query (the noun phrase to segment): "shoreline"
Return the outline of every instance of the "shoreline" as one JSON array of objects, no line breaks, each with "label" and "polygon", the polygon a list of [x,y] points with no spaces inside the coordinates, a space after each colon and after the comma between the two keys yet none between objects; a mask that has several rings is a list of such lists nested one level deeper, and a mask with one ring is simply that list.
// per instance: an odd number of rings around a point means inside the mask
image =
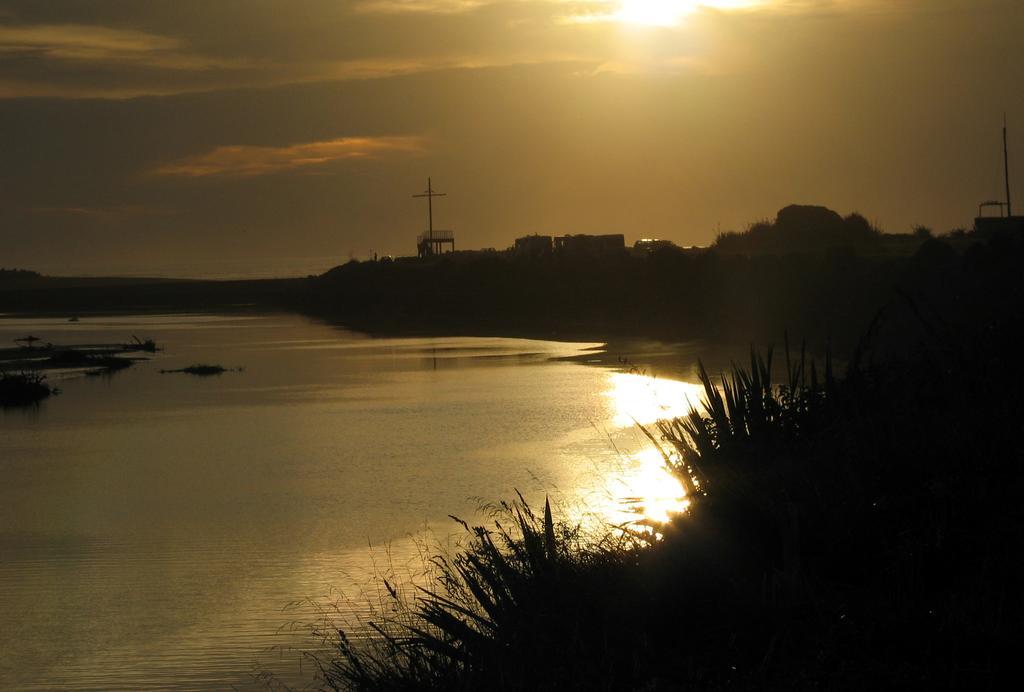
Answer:
[{"label": "shoreline", "polygon": [[[331,327],[361,334],[373,339],[420,338],[489,338],[522,339],[570,344],[591,344],[575,355],[553,357],[548,360],[626,371],[635,367],[638,372],[656,377],[697,381],[697,362],[702,362],[712,376],[729,371],[736,362],[743,363],[748,358],[751,344],[727,343],[704,339],[659,339],[642,335],[626,336],[592,330],[578,331],[567,330],[554,333],[548,331],[510,328],[505,330],[491,329],[380,329],[364,330],[340,321],[292,308],[250,304],[201,309],[165,306],[146,308],[125,307],[113,309],[82,310],[72,314],[61,310],[8,312],[0,312],[0,328],[6,320],[28,319],[99,318],[167,315],[172,316],[250,316],[254,317],[279,315],[298,316]],[[781,366],[781,359],[775,362],[774,370]],[[756,344],[759,348],[770,344]],[[82,323],[68,322],[69,326]]]},{"label": "shoreline", "polygon": [[[604,305],[599,298],[579,295],[556,307],[535,302],[492,304],[491,288],[480,287],[470,304],[442,307],[405,301],[414,292],[394,291],[379,282],[396,266],[355,267],[373,275],[338,284],[325,276],[288,279],[209,280],[113,277],[42,277],[0,284],[0,318],[60,318],[168,314],[294,314],[377,338],[428,337],[506,337],[570,343],[603,343],[602,351],[572,358],[577,362],[608,367],[649,369],[660,374],[695,376],[693,364],[700,358],[712,374],[727,371],[734,362],[747,363],[751,346],[763,349],[774,345],[781,354],[785,331],[765,330],[758,319],[744,317],[728,330],[709,330],[700,319],[674,320],[675,313],[691,314],[691,304],[669,302],[657,307],[618,302]],[[807,336],[811,354],[823,353],[827,342],[814,333],[800,334],[799,320],[794,320],[791,347],[798,350],[803,336]],[[861,316],[843,315],[839,331],[849,331]],[[834,358],[842,360],[844,343],[831,343]],[[602,276],[603,268],[583,270],[592,280]],[[443,265],[420,267],[427,272],[442,271]],[[346,265],[329,274],[354,269]],[[380,295],[374,285],[387,292]]]}]

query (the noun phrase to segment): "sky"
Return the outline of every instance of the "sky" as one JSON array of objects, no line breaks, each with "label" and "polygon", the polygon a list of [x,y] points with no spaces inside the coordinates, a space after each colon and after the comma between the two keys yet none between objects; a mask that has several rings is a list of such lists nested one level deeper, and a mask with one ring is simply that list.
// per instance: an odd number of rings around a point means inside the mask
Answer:
[{"label": "sky", "polygon": [[0,266],[36,268],[55,274],[226,274],[225,266],[272,275],[317,271],[354,257],[412,254],[427,217],[421,193],[429,176],[446,197],[435,201],[435,227],[455,230],[457,249],[504,248],[526,233],[624,233],[628,241],[655,236],[686,245],[708,245],[719,230],[740,230],[791,203],[822,204],[846,214],[857,210],[889,232],[907,232],[918,223],[943,231],[970,224],[981,201],[1003,197],[1001,119],[1009,117],[1015,203],[1024,209],[1024,3],[1018,0],[322,0],[0,0]]}]

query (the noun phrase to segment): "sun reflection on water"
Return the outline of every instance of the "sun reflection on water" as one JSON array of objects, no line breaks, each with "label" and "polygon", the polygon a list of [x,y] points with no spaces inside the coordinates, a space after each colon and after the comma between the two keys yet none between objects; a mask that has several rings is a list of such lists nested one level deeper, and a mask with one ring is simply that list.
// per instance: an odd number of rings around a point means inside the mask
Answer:
[{"label": "sun reflection on water", "polygon": [[623,522],[641,520],[653,523],[667,523],[675,516],[685,512],[691,503],[680,480],[667,469],[658,449],[648,448],[629,456],[629,467],[614,481],[609,489],[618,502],[612,513]]},{"label": "sun reflection on water", "polygon": [[[643,522],[652,524],[665,523],[687,510],[691,502],[680,479],[669,471],[660,451],[646,443],[640,451],[621,454],[622,467],[608,479],[605,491],[609,501],[604,512],[614,523]],[[611,373],[609,377],[609,389],[604,393],[611,405],[612,422],[622,434],[637,425],[650,426],[658,420],[686,416],[700,401],[704,391],[701,385],[653,377],[636,373]]]},{"label": "sun reflection on water", "polygon": [[702,385],[657,378],[635,373],[612,373],[609,378],[611,387],[605,394],[611,401],[614,411],[613,423],[620,428],[630,427],[636,424],[649,425],[661,419],[673,418],[687,415],[699,402],[703,394]]}]

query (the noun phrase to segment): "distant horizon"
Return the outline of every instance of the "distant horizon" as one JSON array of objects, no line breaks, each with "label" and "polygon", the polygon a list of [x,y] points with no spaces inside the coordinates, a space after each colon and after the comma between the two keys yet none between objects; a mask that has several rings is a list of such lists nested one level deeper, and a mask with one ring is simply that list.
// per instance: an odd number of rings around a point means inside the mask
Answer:
[{"label": "distant horizon", "polygon": [[67,264],[41,262],[31,266],[4,267],[10,269],[22,269],[37,272],[45,276],[68,278],[143,278],[197,280],[230,280],[300,278],[313,274],[319,274],[347,261],[347,258],[338,258],[334,261],[329,257],[296,257],[292,258],[241,258],[235,259],[213,258],[190,263],[174,262],[159,262],[143,263],[133,267],[122,264],[96,265],[79,268]]},{"label": "distant horizon", "polygon": [[[46,276],[69,278],[156,278],[198,280],[240,280],[302,278],[311,275],[317,275],[353,260],[366,261],[378,257],[415,257],[415,234],[410,233],[409,247],[403,252],[386,253],[370,251],[331,255],[282,257],[213,257],[184,261],[166,261],[154,260],[130,265],[125,263],[79,265],[42,261],[29,266],[6,266],[2,268],[34,271]],[[539,232],[530,231],[508,239],[507,244],[492,248],[499,252],[512,248],[516,238],[532,235],[591,235],[585,231]],[[658,238],[613,231],[607,232],[624,236],[627,248],[640,240],[664,240],[676,242],[668,238]],[[740,228],[722,229],[722,232],[743,231],[757,223],[776,218],[774,214],[757,220],[752,220]],[[970,230],[973,225],[973,217],[971,223],[946,229],[932,228],[937,236],[961,228]],[[707,248],[714,244],[714,237],[710,242],[679,247]],[[487,247],[457,247],[458,251],[485,251]],[[909,234],[912,229],[897,231],[881,228],[882,233],[897,234]],[[853,211],[845,213],[837,212],[844,216],[862,212]],[[455,230],[457,242],[462,238]],[[869,222],[875,223],[870,217],[866,216]]]}]

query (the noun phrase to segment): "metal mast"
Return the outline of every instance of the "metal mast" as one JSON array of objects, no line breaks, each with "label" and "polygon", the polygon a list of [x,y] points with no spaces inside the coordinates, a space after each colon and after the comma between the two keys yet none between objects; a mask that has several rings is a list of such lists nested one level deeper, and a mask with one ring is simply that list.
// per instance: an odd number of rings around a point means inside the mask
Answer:
[{"label": "metal mast", "polygon": [[447,193],[434,192],[432,188],[432,182],[430,177],[428,177],[428,189],[422,194],[413,195],[414,198],[428,198],[428,228],[429,238],[432,243],[433,240],[432,207],[432,199],[435,197],[444,197]]},{"label": "metal mast", "polygon": [[1012,206],[1010,188],[1008,157],[1008,145],[1007,124],[1006,115],[1004,112],[1003,142],[1004,140],[1004,169],[1006,192],[1006,201],[1007,217],[1012,217]]}]

